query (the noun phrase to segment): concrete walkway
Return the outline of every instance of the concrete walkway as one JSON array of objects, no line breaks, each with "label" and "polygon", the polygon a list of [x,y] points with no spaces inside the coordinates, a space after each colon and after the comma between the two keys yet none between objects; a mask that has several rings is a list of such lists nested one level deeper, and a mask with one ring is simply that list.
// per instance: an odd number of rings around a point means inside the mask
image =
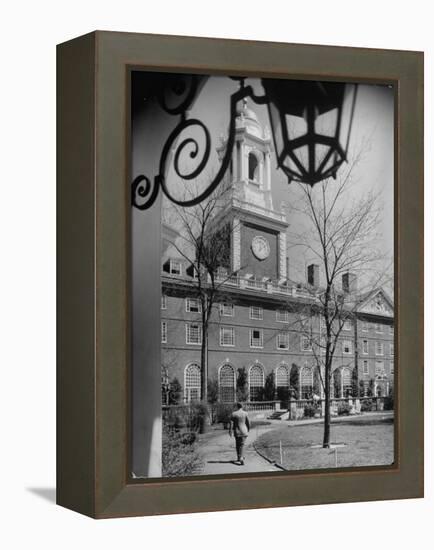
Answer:
[{"label": "concrete walkway", "polygon": [[[304,420],[290,421],[274,420],[266,419],[269,424],[255,427],[251,430],[247,439],[245,450],[245,463],[243,467],[236,462],[235,440],[229,436],[228,430],[211,428],[209,432],[200,436],[198,449],[203,458],[204,466],[201,475],[229,474],[258,472],[281,471],[279,468],[258,454],[254,447],[255,440],[268,431],[286,426],[290,428],[311,424],[323,423],[323,418],[313,418]],[[393,417],[393,411],[384,411],[382,412],[367,412],[360,416],[345,416],[332,418],[332,424],[349,421],[363,417]]]},{"label": "concrete walkway", "polygon": [[229,474],[274,471],[281,471],[281,470],[260,456],[255,450],[253,445],[257,437],[270,430],[282,425],[280,421],[273,421],[272,424],[265,426],[260,426],[251,430],[247,439],[245,449],[245,463],[243,467],[236,462],[235,438],[229,436],[228,430],[212,430],[208,433],[200,437],[199,446],[199,451],[202,455],[204,462],[204,466],[201,475]]}]

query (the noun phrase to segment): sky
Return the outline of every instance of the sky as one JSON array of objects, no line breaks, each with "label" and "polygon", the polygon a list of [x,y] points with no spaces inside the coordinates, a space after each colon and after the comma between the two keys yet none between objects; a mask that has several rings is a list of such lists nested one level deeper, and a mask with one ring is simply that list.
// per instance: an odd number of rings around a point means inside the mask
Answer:
[{"label": "sky", "polygon": [[[387,85],[359,85],[349,149],[349,156],[360,150],[363,142],[363,159],[354,172],[354,177],[357,183],[353,190],[355,200],[370,191],[379,192],[382,210],[377,247],[383,252],[385,265],[393,256],[393,222],[394,210],[393,206],[394,178],[394,90]],[[206,82],[188,115],[188,119],[195,118],[203,122],[210,131],[212,139],[212,157],[207,168],[202,175],[204,182],[209,181],[210,174],[215,173],[219,164],[216,149],[221,142],[221,137],[226,136],[229,120],[229,95],[238,89],[238,83],[224,76],[211,76]],[[277,169],[276,160],[273,153],[271,173],[273,203],[274,209],[279,210],[282,202],[286,205],[287,220],[290,224],[289,233],[294,229],[299,232],[303,222],[298,217],[291,207],[297,200],[297,184],[288,184],[287,178],[281,170]],[[289,252],[290,277],[298,281],[304,277],[306,265],[312,260],[294,246]],[[249,98],[248,107],[255,111],[263,127],[270,127],[266,106],[257,105]],[[259,79],[246,79],[246,84],[252,85],[256,94],[263,95],[263,90]],[[190,135],[203,142],[201,131],[191,130]],[[170,171],[167,180],[176,186],[176,179]],[[191,161],[187,160],[185,166]]]}]

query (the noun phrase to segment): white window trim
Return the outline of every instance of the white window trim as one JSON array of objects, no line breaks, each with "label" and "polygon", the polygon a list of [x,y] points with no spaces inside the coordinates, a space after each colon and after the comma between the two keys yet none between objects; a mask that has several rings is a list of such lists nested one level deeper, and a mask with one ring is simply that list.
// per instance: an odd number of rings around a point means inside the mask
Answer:
[{"label": "white window trim", "polygon": [[[221,303],[220,306],[220,312],[221,316],[230,317],[234,317],[234,305],[232,304],[227,304]],[[230,305],[231,309],[229,313],[225,313],[225,307],[229,307]]]},{"label": "white window trim", "polygon": [[[289,321],[289,314],[288,310],[281,310],[277,309],[276,312],[276,322],[283,323],[288,323]],[[285,319],[283,320],[278,318],[280,313],[284,313],[285,315]]]},{"label": "white window trim", "polygon": [[[201,327],[199,323],[186,323],[185,327],[186,331],[186,344],[191,345],[199,345],[199,347],[202,343],[202,336]],[[190,342],[189,339],[189,327],[192,325],[197,325],[199,328],[199,342]]]},{"label": "white window trim", "polygon": [[[172,274],[182,276],[183,266],[182,267],[182,262],[175,260],[170,260],[169,267],[169,273]],[[173,265],[175,264],[179,265],[179,274],[177,273],[172,273],[172,265]]]},{"label": "white window trim", "polygon": [[[279,350],[289,350],[289,332],[281,332],[283,333],[278,333],[276,336],[276,348]],[[279,337],[280,337],[282,336],[286,337],[286,345],[283,347],[279,346]]]},{"label": "white window trim", "polygon": [[[167,323],[166,321],[162,321],[161,324],[161,343],[167,343]],[[164,326],[164,330],[163,328]]]},{"label": "white window trim", "polygon": [[[308,336],[302,335],[300,339],[300,345],[301,351],[307,352],[308,351],[312,351],[312,342],[310,338]],[[304,348],[303,345],[303,340],[307,340],[308,344],[308,347]]]},{"label": "white window trim", "polygon": [[[384,361],[375,360],[375,374],[378,375],[384,375],[385,373],[385,368]],[[381,364],[382,365],[382,369],[380,371],[377,367],[377,364]]]},{"label": "white window trim", "polygon": [[[369,361],[367,360],[363,360],[362,367],[363,376],[364,375],[369,375]],[[365,367],[365,363],[366,365],[366,370]]]},{"label": "white window trim", "polygon": [[[365,355],[369,355],[369,341],[367,340],[362,340],[362,354]],[[366,342],[366,350],[365,352],[365,347],[364,345]]]},{"label": "white window trim", "polygon": [[[353,344],[352,340],[348,340],[346,339],[342,341],[342,354],[345,355],[353,355]],[[349,345],[349,351],[345,351],[345,343],[348,343]]]},{"label": "white window trim", "polygon": [[[253,320],[263,320],[263,308],[260,306],[250,306],[249,314],[249,318]],[[253,308],[257,308],[259,310],[260,314],[260,316],[258,317],[253,316]]]},{"label": "white window trim", "polygon": [[343,323],[343,330],[346,331],[351,331],[352,329],[352,324],[351,320],[345,320]]},{"label": "white window trim", "polygon": [[[384,356],[384,343],[380,341],[376,341],[375,346],[375,355],[378,356]],[[381,347],[381,352],[378,351],[378,345],[382,346]]]},{"label": "white window trim", "polygon": [[[201,313],[202,311],[200,300],[196,298],[191,298],[187,297],[186,299],[185,297],[185,311],[191,313]],[[198,311],[191,311],[191,303],[192,301],[197,303]]]},{"label": "white window trim", "polygon": [[[250,329],[249,334],[249,340],[250,348],[257,349],[262,349],[263,347],[263,330],[261,329]],[[253,345],[253,331],[258,331],[260,334],[260,338],[261,344],[259,345]]]},{"label": "white window trim", "polygon": [[[235,329],[234,327],[230,327],[224,326],[225,327],[220,327],[220,346],[225,347],[234,347],[235,345]],[[225,343],[224,342],[223,334],[225,330],[231,331],[232,335],[232,339],[233,343],[229,344]]]}]

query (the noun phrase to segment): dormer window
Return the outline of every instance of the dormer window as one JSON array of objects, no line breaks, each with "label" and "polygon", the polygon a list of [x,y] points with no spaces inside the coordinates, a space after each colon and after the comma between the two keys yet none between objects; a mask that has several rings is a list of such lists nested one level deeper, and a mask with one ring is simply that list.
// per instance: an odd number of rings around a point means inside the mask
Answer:
[{"label": "dormer window", "polygon": [[181,262],[174,260],[170,260],[170,266],[169,270],[170,274],[177,275],[181,275],[182,273],[182,266]]}]

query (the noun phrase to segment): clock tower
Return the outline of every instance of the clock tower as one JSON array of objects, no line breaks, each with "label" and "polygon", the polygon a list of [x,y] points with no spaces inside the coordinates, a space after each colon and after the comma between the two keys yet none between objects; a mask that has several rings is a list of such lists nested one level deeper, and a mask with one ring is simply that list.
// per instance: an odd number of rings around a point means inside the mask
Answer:
[{"label": "clock tower", "polygon": [[[286,232],[288,225],[284,211],[274,211],[271,190],[271,157],[272,143],[269,131],[262,128],[257,116],[247,105],[245,100],[238,110],[236,121],[236,135],[232,158],[225,183],[230,187],[230,196],[226,213],[232,223],[230,256],[231,260],[231,270],[260,281],[270,280],[283,280],[288,278],[287,267]],[[218,152],[222,155],[225,149],[226,142],[224,139]]]}]

